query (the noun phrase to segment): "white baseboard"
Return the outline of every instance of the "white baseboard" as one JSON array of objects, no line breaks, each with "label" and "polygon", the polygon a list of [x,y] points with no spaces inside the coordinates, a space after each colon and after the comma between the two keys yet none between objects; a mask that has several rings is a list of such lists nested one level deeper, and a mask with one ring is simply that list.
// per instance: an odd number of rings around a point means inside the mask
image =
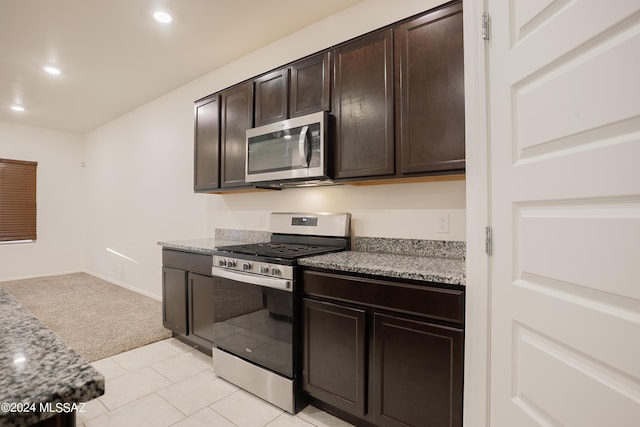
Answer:
[{"label": "white baseboard", "polygon": [[64,275],[66,274],[81,273],[85,271],[79,270],[74,270],[72,271],[67,271],[50,273],[46,273],[33,275],[17,276],[5,278],[0,278],[0,283],[5,282],[19,280],[31,279],[52,276]]},{"label": "white baseboard", "polygon": [[0,283],[5,282],[19,280],[31,279],[45,277],[54,276],[77,273],[85,273],[101,279],[116,285],[140,294],[149,297],[158,301],[162,301],[162,297],[131,286],[125,283],[113,279],[113,278],[95,273],[82,270],[75,270],[73,271],[67,271],[33,275],[18,276],[6,278],[0,278]]},{"label": "white baseboard", "polygon": [[132,291],[159,301],[162,301],[162,298],[156,295],[151,293],[129,285],[123,282],[115,280],[111,277],[101,275],[93,272],[83,271],[85,273],[101,279],[116,285]]}]

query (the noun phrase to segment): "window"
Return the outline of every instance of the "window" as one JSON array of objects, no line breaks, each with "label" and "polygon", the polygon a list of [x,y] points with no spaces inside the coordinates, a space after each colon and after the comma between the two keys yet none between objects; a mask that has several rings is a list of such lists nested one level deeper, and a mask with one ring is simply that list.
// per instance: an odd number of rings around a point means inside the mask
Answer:
[{"label": "window", "polygon": [[36,240],[36,180],[37,162],[0,159],[0,242],[5,241]]}]

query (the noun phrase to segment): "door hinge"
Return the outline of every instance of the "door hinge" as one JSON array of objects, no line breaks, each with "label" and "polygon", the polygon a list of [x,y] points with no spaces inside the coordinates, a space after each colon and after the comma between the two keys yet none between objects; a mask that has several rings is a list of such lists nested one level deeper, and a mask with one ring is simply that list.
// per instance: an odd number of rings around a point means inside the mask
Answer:
[{"label": "door hinge", "polygon": [[485,251],[487,255],[492,255],[492,228],[488,226],[486,227],[485,228]]},{"label": "door hinge", "polygon": [[485,13],[482,14],[482,37],[485,41],[490,39],[490,18],[489,14],[485,12]]}]

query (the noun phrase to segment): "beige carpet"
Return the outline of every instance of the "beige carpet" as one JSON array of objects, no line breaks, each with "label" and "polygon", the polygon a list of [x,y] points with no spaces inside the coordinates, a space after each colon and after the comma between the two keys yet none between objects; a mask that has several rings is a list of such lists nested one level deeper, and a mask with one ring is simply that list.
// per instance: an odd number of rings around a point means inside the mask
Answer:
[{"label": "beige carpet", "polygon": [[52,330],[80,355],[90,362],[104,358],[169,337],[171,333],[162,326],[162,307],[161,302],[84,273],[70,274],[4,282],[0,282],[0,287],[4,288],[43,323]]}]

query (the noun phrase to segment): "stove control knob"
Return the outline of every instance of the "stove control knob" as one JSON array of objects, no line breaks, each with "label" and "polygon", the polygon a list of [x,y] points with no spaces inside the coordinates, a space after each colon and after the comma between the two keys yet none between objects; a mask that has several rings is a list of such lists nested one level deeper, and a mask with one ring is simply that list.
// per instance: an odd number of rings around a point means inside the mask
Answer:
[{"label": "stove control knob", "polygon": [[227,262],[227,266],[230,268],[235,268],[237,264],[235,260],[231,259],[230,258]]},{"label": "stove control knob", "polygon": [[252,269],[252,267],[253,267],[251,262],[244,262],[242,266],[242,268],[244,271],[248,271]]},{"label": "stove control knob", "polygon": [[275,276],[280,276],[281,274],[281,270],[277,267],[273,267],[271,270],[271,274]]},{"label": "stove control knob", "polygon": [[260,273],[263,274],[268,274],[270,270],[268,266],[264,265],[260,266]]},{"label": "stove control knob", "polygon": [[218,265],[221,267],[226,267],[227,265],[227,261],[224,259],[219,259],[218,261]]}]

